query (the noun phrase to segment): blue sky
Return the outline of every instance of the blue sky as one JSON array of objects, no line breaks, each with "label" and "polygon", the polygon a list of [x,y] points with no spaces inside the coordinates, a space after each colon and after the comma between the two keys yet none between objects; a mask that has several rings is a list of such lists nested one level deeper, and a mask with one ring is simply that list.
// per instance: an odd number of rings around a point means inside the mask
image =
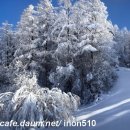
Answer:
[{"label": "blue sky", "polygon": [[[20,17],[20,16],[25,8],[30,4],[36,5],[37,4],[39,0],[1,0],[0,3],[0,23],[1,23],[7,20],[10,23],[15,24],[19,21]],[[130,29],[130,0],[102,0],[108,8],[109,15],[109,19],[114,23],[112,24],[116,24],[121,28],[125,26],[129,29]],[[58,0],[54,0],[52,1],[56,1]]]},{"label": "blue sky", "polygon": [[125,26],[130,30],[130,0],[102,0],[108,8],[109,15],[109,19],[114,23],[112,24],[116,24],[121,28]]}]

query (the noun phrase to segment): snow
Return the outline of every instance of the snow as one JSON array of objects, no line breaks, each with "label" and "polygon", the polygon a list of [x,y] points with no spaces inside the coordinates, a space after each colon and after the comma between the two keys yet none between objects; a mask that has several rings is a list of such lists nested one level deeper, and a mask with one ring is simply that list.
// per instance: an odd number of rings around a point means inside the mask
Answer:
[{"label": "snow", "polygon": [[[119,77],[117,82],[115,85],[108,94],[104,94],[102,97],[103,99],[88,106],[89,105],[80,108],[76,113],[76,120],[78,121],[82,120],[87,119],[87,120],[92,119],[97,121],[97,126],[88,128],[88,130],[111,130],[115,129],[120,130],[129,130],[130,126],[129,119],[130,121],[130,115],[129,117],[130,111],[130,85],[129,81],[130,77],[130,69],[124,68],[120,68],[118,72],[118,77]],[[67,130],[75,129],[79,130],[79,127],[76,127],[72,128],[68,127]],[[86,127],[80,127],[81,130],[86,130]],[[56,128],[59,129],[65,129],[64,127]],[[53,128],[49,128],[49,130],[51,129],[55,129]],[[10,93],[7,93],[7,95],[9,94],[10,96]],[[0,130],[4,129],[2,128],[0,128]]]},{"label": "snow", "polygon": [[[66,80],[71,76],[75,69],[73,65],[70,63],[65,66],[66,67],[61,66],[57,66],[55,74],[53,71],[50,75],[49,78],[50,82],[56,84],[56,86],[60,84],[63,80],[62,77],[65,77]],[[58,81],[59,82],[56,81],[57,79]]]},{"label": "snow", "polygon": [[[127,116],[130,112],[130,91],[128,83],[130,75],[130,70],[125,68],[120,68],[118,73],[119,77],[118,82],[109,94],[99,97],[99,91],[106,90],[113,85],[113,80],[116,76],[114,72],[114,68],[118,63],[114,60],[120,57],[125,64],[129,64],[129,39],[129,34],[126,28],[122,33],[119,29],[117,35],[114,29],[112,23],[107,19],[108,17],[107,9],[103,3],[99,0],[82,0],[74,2],[70,2],[73,0],[59,0],[57,8],[52,4],[52,0],[41,0],[37,6],[30,5],[27,9],[25,9],[18,24],[16,29],[7,23],[1,29],[0,39],[1,45],[1,49],[0,53],[1,57],[1,65],[7,69],[6,73],[3,76],[2,69],[1,70],[0,82],[5,82],[1,89],[1,91],[5,84],[10,92],[13,86],[13,93],[6,93],[0,94],[0,119],[10,120],[12,119],[19,122],[24,119],[29,121],[44,120],[48,121],[55,120],[71,120],[72,116],[71,115],[78,107],[80,103],[80,98],[73,94],[77,94],[80,96],[83,103],[95,100],[95,103],[89,106],[85,106],[79,109],[75,114],[77,121],[94,118],[97,122],[97,127],[91,129],[118,129],[122,127],[120,124],[123,122],[123,118],[129,125]],[[99,51],[97,56],[92,57],[92,52],[96,52]],[[89,73],[91,69],[91,64],[93,67],[93,73]],[[40,86],[48,87],[54,89],[42,88],[41,90]],[[118,44],[117,50],[114,48],[116,42]],[[48,50],[44,45],[48,43]],[[25,75],[29,72],[29,76]],[[122,128],[122,130],[126,130],[126,128]],[[128,63],[125,63],[127,59]],[[58,87],[58,89],[52,87]],[[117,119],[119,122],[117,125]],[[116,125],[113,127],[110,125]],[[79,130],[79,127],[75,128]],[[127,124],[124,126],[128,127]],[[119,128],[115,127],[119,126]]]},{"label": "snow", "polygon": [[86,45],[85,47],[84,45],[82,52],[96,52],[97,50],[97,49],[90,45]]},{"label": "snow", "polygon": [[[122,130],[129,130],[130,126],[129,122],[130,118],[129,113],[130,115],[130,85],[129,81],[130,77],[130,69],[124,68],[120,68],[118,72],[119,79],[118,80],[114,87],[109,94],[103,96],[103,100],[100,101],[88,107],[83,107],[77,111],[77,121],[87,119],[93,119],[97,121],[97,126],[89,129],[94,130],[111,130],[115,129]],[[81,128],[84,129],[86,128]]]},{"label": "snow", "polygon": [[61,5],[63,3],[64,4],[66,8],[68,8],[72,5],[71,4],[70,0],[60,0]]},{"label": "snow", "polygon": [[84,40],[82,40],[78,45],[78,47],[82,47],[88,43],[90,43],[90,40],[88,39]]},{"label": "snow", "polygon": [[94,29],[97,29],[99,27],[100,28],[101,27],[100,24],[96,23],[92,24],[87,27],[91,30]]},{"label": "snow", "polygon": [[[118,72],[118,76],[119,76],[117,83],[115,85],[109,93],[110,94],[104,94],[102,97],[103,99],[88,106],[89,105],[80,108],[76,113],[76,117],[77,121],[88,119],[86,120],[96,120],[97,124],[97,126],[93,127],[72,127],[67,127],[67,129],[68,130],[87,130],[85,129],[90,130],[129,130],[130,126],[129,119],[130,121],[130,85],[129,81],[130,77],[130,69],[124,68],[120,68]],[[62,127],[61,129],[61,127],[57,129],[63,130],[66,129],[66,128]],[[49,130],[54,130],[54,128],[50,128]]]},{"label": "snow", "polygon": [[[61,91],[61,90],[57,88],[52,88],[54,89],[50,90],[47,88],[40,88],[37,84],[35,74],[33,77],[27,78],[27,76],[23,77],[24,76],[19,76],[24,80],[21,87],[14,93],[9,92],[7,93],[0,94],[0,119],[11,120],[17,121],[17,123],[19,123],[25,120],[26,121],[49,121],[72,120],[73,118],[72,114],[76,109],[77,111],[79,104],[80,106],[80,98],[77,96],[73,94],[69,93],[65,93]],[[26,128],[23,128],[23,130],[26,130]],[[26,81],[28,78],[28,82]]]},{"label": "snow", "polygon": [[85,40],[86,38],[87,40],[88,34],[86,34],[82,36],[81,39]]},{"label": "snow", "polygon": [[74,70],[74,66],[71,64],[69,64],[65,67],[59,66],[57,67],[57,71],[59,74],[70,75]]},{"label": "snow", "polygon": [[29,5],[29,10],[33,10],[34,8],[34,6],[33,5]]},{"label": "snow", "polygon": [[90,73],[86,75],[86,77],[87,81],[91,81],[93,78],[93,77],[92,73]]}]

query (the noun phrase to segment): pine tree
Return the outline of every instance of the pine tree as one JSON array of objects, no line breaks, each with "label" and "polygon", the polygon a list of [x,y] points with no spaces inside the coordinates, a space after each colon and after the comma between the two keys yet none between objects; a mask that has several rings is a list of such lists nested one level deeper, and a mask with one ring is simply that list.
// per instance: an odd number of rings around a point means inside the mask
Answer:
[{"label": "pine tree", "polygon": [[114,27],[114,31],[115,35],[114,39],[117,44],[115,45],[115,49],[117,53],[120,66],[128,66],[129,68],[130,64],[130,59],[129,61],[130,57],[129,59],[130,55],[130,30],[129,32],[127,28],[119,29],[117,25],[115,26]]},{"label": "pine tree", "polygon": [[1,59],[0,60],[2,65],[6,66],[4,67],[9,67],[9,66],[12,62],[14,58],[15,48],[16,43],[15,42],[15,37],[14,33],[12,29],[12,24],[8,24],[8,22],[4,23],[3,24],[3,25],[0,29],[1,35],[0,33],[1,37],[0,45],[1,49],[0,51],[1,55]]}]

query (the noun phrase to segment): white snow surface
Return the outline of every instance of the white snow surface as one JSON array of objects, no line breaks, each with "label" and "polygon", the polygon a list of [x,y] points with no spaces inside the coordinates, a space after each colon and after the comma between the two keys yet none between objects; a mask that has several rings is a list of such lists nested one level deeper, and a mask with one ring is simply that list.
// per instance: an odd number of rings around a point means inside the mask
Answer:
[{"label": "white snow surface", "polygon": [[[96,127],[70,127],[50,128],[47,129],[51,130],[65,130],[63,129],[72,130],[112,130],[130,130],[130,69],[126,68],[119,68],[119,71],[117,72],[119,77],[115,85],[108,94],[104,94],[102,97],[102,100],[99,101],[94,103],[91,105],[89,105],[82,107],[75,113],[77,121],[84,120],[96,120],[97,124]],[[4,130],[2,129],[0,129],[0,130]]]},{"label": "white snow surface", "polygon": [[[130,122],[129,124],[130,118],[130,69],[124,68],[119,68],[118,75],[119,76],[117,82],[111,91],[106,96],[106,94],[101,98],[104,98],[100,101],[88,107],[88,106],[83,107],[78,110],[76,114],[77,118],[78,121],[86,119],[87,120],[96,120],[97,124],[97,126],[95,127],[91,127],[87,128],[89,130],[128,130],[130,129]],[[81,128],[81,129],[85,130],[86,128],[84,127]],[[79,129],[80,128],[75,128],[75,129]]]},{"label": "white snow surface", "polygon": [[[130,130],[130,69],[124,68],[119,68],[119,71],[117,72],[119,77],[115,85],[108,94],[104,94],[102,97],[102,100],[99,101],[92,104],[93,105],[88,105],[80,108],[76,113],[76,117],[77,121],[84,120],[96,120],[97,124],[95,127],[68,127],[65,128],[63,127],[57,129],[64,130],[64,129],[71,130],[111,130]],[[57,128],[49,128],[49,130],[51,129],[53,130]]]},{"label": "white snow surface", "polygon": [[82,51],[85,52],[91,52],[89,51],[93,52],[96,52],[97,50],[97,49],[90,45],[85,45],[87,46],[84,46]]}]

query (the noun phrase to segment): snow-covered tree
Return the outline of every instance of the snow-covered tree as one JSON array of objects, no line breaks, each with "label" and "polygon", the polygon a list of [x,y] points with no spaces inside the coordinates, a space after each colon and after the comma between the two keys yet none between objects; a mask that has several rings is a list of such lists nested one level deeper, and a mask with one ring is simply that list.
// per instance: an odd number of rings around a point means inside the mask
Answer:
[{"label": "snow-covered tree", "polygon": [[114,28],[112,24],[108,19],[108,14],[107,9],[103,2],[99,0],[82,0],[73,2],[70,0],[59,0],[57,8],[53,5],[51,0],[41,0],[36,7],[31,5],[26,9],[24,11],[16,31],[17,41],[17,50],[15,54],[14,66],[17,68],[17,75],[24,73],[29,73],[36,74],[38,80],[38,84],[42,87],[46,87],[51,88],[56,87],[60,88],[63,92],[72,92],[79,95],[85,102],[89,102],[93,100],[98,97],[102,90],[106,90],[111,87],[115,76],[114,69],[117,63],[118,59],[115,52],[114,47],[116,44],[115,40],[113,40],[114,36]]},{"label": "snow-covered tree", "polygon": [[[114,77],[116,76],[114,70],[114,68],[117,63],[117,57],[113,48],[113,47],[116,43],[113,41],[114,35],[112,31],[113,27],[111,22],[109,21],[108,20],[108,13],[106,9],[107,9],[103,2],[102,2],[99,0],[92,0],[91,2],[90,0],[90,5],[89,12],[88,12],[90,15],[90,21],[88,22],[88,26],[87,26],[89,30],[88,37],[89,40],[91,45],[95,47],[98,51],[95,58],[93,60],[93,68],[92,72],[93,76],[93,79],[91,83],[91,93],[97,93],[99,90],[99,93],[102,89],[105,90],[106,90],[111,87],[111,84],[115,78]],[[109,75],[106,74],[110,73],[109,74]]]},{"label": "snow-covered tree", "polygon": [[[12,93],[6,93],[0,94],[0,107],[1,109],[0,114],[5,113],[3,114],[5,115],[0,117],[1,120],[3,116],[3,119],[10,120],[14,120],[20,123],[20,122],[25,120],[26,121],[34,122],[35,121],[51,121],[69,120],[71,119],[72,121],[72,114],[78,107],[80,103],[80,98],[77,96],[70,93],[67,93],[67,94],[61,91],[60,89],[54,88],[51,90],[50,90],[47,88],[40,88],[37,84],[37,79],[35,75],[20,75],[18,80],[17,81],[18,85],[21,86],[14,94]],[[22,127],[18,128],[21,129],[26,129],[28,128]]]},{"label": "snow-covered tree", "polygon": [[38,37],[37,38],[37,34],[36,29],[37,29],[36,22],[37,22],[33,15],[35,13],[34,11],[34,7],[35,6],[31,5],[26,9],[25,9],[21,17],[21,19],[19,23],[18,22],[18,26],[16,31],[17,41],[17,50],[15,54],[15,58],[14,63],[15,65],[17,60],[22,61],[22,64],[26,67],[23,69],[29,69],[29,64],[31,63],[32,59],[32,54],[34,50],[37,46],[38,45],[34,43],[36,42]]},{"label": "snow-covered tree", "polygon": [[[71,91],[77,94],[83,98],[86,102],[93,97],[94,100],[97,94],[104,88],[108,88],[112,85],[107,84],[107,82],[112,82],[115,75],[113,69],[116,64],[116,56],[113,47],[115,43],[113,40],[113,34],[112,30],[113,28],[112,24],[108,19],[108,14],[105,5],[99,0],[85,1],[87,0],[82,0],[74,3],[74,5],[71,4],[70,1],[66,3],[63,0],[63,6],[59,12],[59,17],[54,25],[56,26],[54,30],[52,30],[53,36],[57,37],[58,47],[55,53],[55,58],[57,59],[58,65],[55,71],[50,74],[50,79],[54,86],[58,86],[62,88],[62,90]],[[71,64],[73,71],[67,75],[67,69],[69,70]],[[67,11],[67,7],[69,7],[69,18]],[[98,70],[102,70],[102,75]],[[111,74],[108,77],[107,73]],[[109,67],[110,71],[108,72],[107,72]],[[94,83],[100,83],[97,85]],[[69,30],[69,36],[68,33],[68,28]],[[69,46],[69,51],[67,50]]]},{"label": "snow-covered tree", "polygon": [[114,27],[114,31],[115,35],[114,39],[117,43],[115,46],[116,51],[119,58],[118,57],[120,65],[123,66],[128,66],[129,68],[130,64],[130,30],[129,32],[127,28],[124,28],[120,30],[116,24]]},{"label": "snow-covered tree", "polygon": [[38,75],[39,83],[42,87],[47,86],[50,88],[51,88],[50,82],[48,78],[50,72],[56,65],[55,59],[53,59],[53,55],[55,48],[56,50],[57,45],[54,41],[51,34],[52,26],[54,24],[55,20],[56,12],[55,14],[54,8],[50,0],[41,0],[39,4],[38,4],[36,8],[38,23],[37,22],[38,30],[38,35],[40,40],[39,43],[39,47],[36,53],[35,52],[35,56],[39,59],[38,64],[40,68],[38,70]]},{"label": "snow-covered tree", "polygon": [[39,4],[35,8],[31,5],[25,10],[18,25],[18,30],[17,32],[19,39],[18,43],[19,41],[20,46],[16,54],[16,60],[17,60],[21,61],[22,65],[26,70],[33,71],[37,71],[37,74],[39,81],[38,80],[39,84],[43,87],[46,86],[50,87],[50,83],[48,79],[48,74],[54,66],[55,64],[56,66],[55,60],[53,60],[52,54],[54,49],[56,48],[56,45],[51,38],[51,28],[54,21],[55,14],[53,11],[53,6],[52,6],[50,1],[48,0],[41,0]]},{"label": "snow-covered tree", "polygon": [[49,78],[51,82],[55,87],[57,86],[66,92],[71,92],[73,84],[74,77],[74,73],[75,69],[73,65],[73,58],[76,50],[75,49],[76,46],[75,45],[77,41],[76,41],[77,39],[74,33],[75,27],[75,25],[72,16],[72,7],[73,9],[72,2],[69,0],[66,1],[63,0],[59,1],[59,7],[55,8],[58,13],[56,16],[56,20],[53,26],[52,33],[51,33],[55,42],[58,44],[56,51],[54,53],[54,59],[56,60],[57,64],[54,71],[51,73],[50,74]]},{"label": "snow-covered tree", "polygon": [[15,48],[15,43],[16,45],[15,40],[15,36],[13,31],[12,28],[13,25],[8,23],[9,22],[6,22],[1,25],[3,25],[0,29],[0,49],[1,47],[0,53],[1,57],[0,55],[0,64],[6,66],[4,67],[9,67],[9,66],[12,62],[14,58]]},{"label": "snow-covered tree", "polygon": [[14,89],[11,87],[14,82],[13,81],[13,76],[12,72],[13,68],[12,67],[12,63],[14,59],[14,54],[16,50],[16,39],[14,31],[12,28],[13,25],[8,23],[9,22],[6,22],[2,24],[2,27],[0,27],[0,92],[7,92],[7,90],[13,91],[10,89]]}]

